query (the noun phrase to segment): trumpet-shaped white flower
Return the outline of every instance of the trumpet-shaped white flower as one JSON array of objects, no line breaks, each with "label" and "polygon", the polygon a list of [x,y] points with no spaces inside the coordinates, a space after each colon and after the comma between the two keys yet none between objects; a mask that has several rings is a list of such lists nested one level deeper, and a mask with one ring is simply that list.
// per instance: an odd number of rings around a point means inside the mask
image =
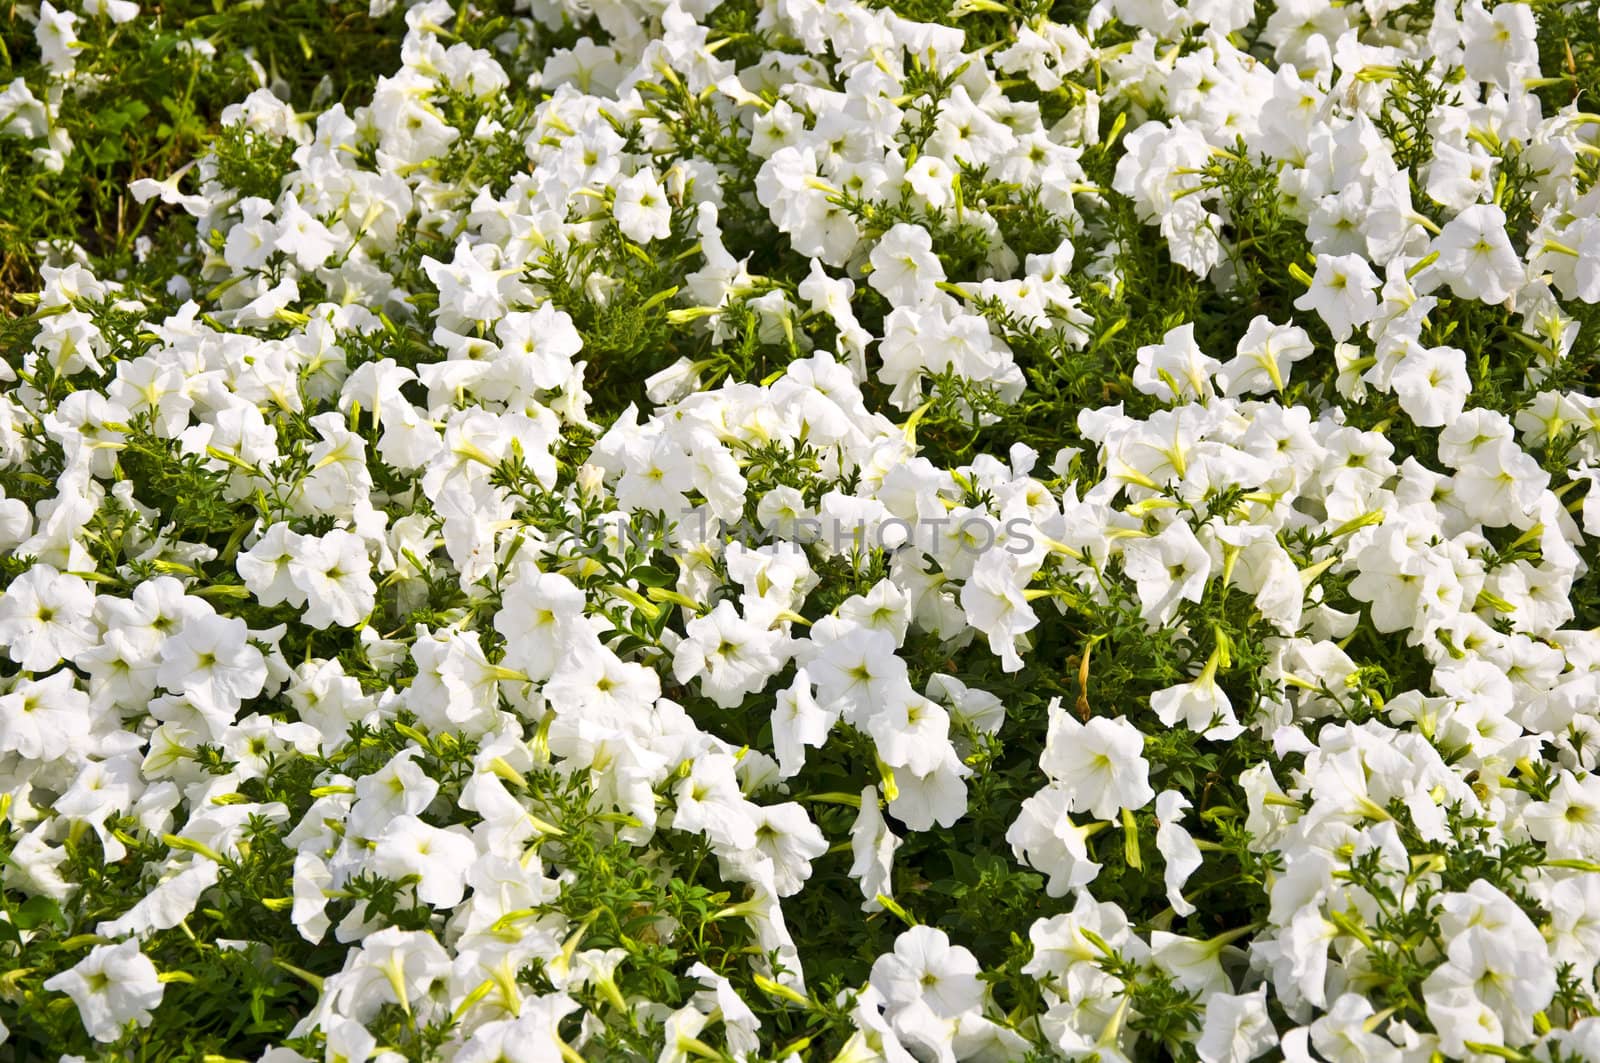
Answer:
[{"label": "trumpet-shaped white flower", "polygon": [[760,691],[784,665],[778,649],[784,638],[780,632],[763,629],[739,616],[734,604],[724,600],[705,616],[694,619],[686,625],[686,635],[674,650],[673,675],[682,684],[698,678],[702,691],[722,708],[734,708],[749,694]]},{"label": "trumpet-shaped white flower", "polygon": [[157,680],[160,685],[175,693],[186,695],[207,710],[232,715],[244,701],[261,693],[268,676],[266,658],[250,640],[250,631],[242,619],[212,615],[197,615],[185,620],[181,629],[162,644]]},{"label": "trumpet-shaped white flower", "polygon": [[1326,324],[1336,340],[1346,340],[1355,328],[1369,322],[1377,312],[1378,301],[1374,291],[1378,286],[1378,279],[1364,258],[1357,254],[1333,255],[1319,254],[1311,287],[1294,304],[1297,309],[1316,312]]},{"label": "trumpet-shaped white flower", "polygon": [[966,948],[951,944],[945,933],[930,927],[916,925],[896,938],[893,952],[879,957],[872,966],[871,983],[884,997],[891,1009],[900,1009],[923,1003],[939,1018],[954,1018],[979,1006],[983,995],[982,985],[977,976],[979,969],[974,957]]},{"label": "trumpet-shaped white flower", "polygon": [[1200,602],[1212,569],[1211,555],[1196,537],[1186,521],[1174,520],[1155,537],[1129,540],[1123,546],[1124,567],[1128,577],[1135,582],[1145,620],[1152,625],[1165,624],[1171,619],[1181,601]]},{"label": "trumpet-shaped white flower", "polygon": [[371,564],[364,541],[353,533],[336,529],[320,537],[302,537],[288,565],[289,576],[306,600],[304,622],[318,628],[355,626],[371,611],[375,603],[376,586],[371,577]]},{"label": "trumpet-shaped white flower", "polygon": [[640,243],[647,243],[671,235],[671,205],[663,188],[648,169],[643,169],[617,182],[613,212],[618,227],[626,237]]},{"label": "trumpet-shaped white flower", "polygon": [[97,1041],[105,1043],[117,1040],[129,1022],[142,1027],[150,1026],[153,1010],[160,1005],[165,992],[156,967],[141,951],[137,942],[130,940],[114,945],[97,945],[75,966],[43,982],[44,989],[67,994],[74,1001],[85,1030]]},{"label": "trumpet-shaped white flower", "polygon": [[1503,302],[1522,285],[1524,277],[1524,268],[1505,231],[1506,217],[1501,207],[1490,204],[1475,204],[1462,211],[1448,222],[1433,243],[1433,250],[1439,257],[1432,267],[1457,295],[1493,303]]},{"label": "trumpet-shaped white flower", "polygon": [[378,873],[394,879],[417,876],[416,893],[419,900],[436,908],[449,909],[459,904],[463,897],[468,873],[477,855],[476,846],[463,828],[439,828],[429,825],[413,815],[402,815],[390,821],[376,841],[371,863]]},{"label": "trumpet-shaped white flower", "polygon": [[94,595],[84,580],[45,564],[35,564],[9,584],[0,598],[0,641],[13,661],[29,671],[41,672],[92,647],[98,639],[98,629],[93,620]]},{"label": "trumpet-shaped white flower", "polygon": [[932,239],[925,228],[907,223],[899,223],[886,232],[868,257],[873,269],[868,278],[869,285],[884,296],[893,306],[913,306],[931,299],[936,290],[936,284],[945,280],[945,272],[941,263],[932,250]]},{"label": "trumpet-shaped white flower", "polygon": [[1066,789],[1071,810],[1087,812],[1102,820],[1114,819],[1122,809],[1138,809],[1156,797],[1148,782],[1149,766],[1143,756],[1144,736],[1128,720],[1094,717],[1081,724],[1056,703],[1051,704],[1049,731],[1040,764],[1047,775]]}]

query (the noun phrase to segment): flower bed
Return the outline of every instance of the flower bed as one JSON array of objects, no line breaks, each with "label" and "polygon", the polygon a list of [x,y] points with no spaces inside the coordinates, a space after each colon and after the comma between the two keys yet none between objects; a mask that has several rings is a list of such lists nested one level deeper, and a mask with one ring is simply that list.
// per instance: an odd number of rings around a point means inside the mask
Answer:
[{"label": "flower bed", "polygon": [[827,1059],[1527,1060],[1600,1060],[1600,490],[1600,113],[1600,22],[1583,3],[1307,3],[762,0],[212,4],[14,5],[2,42],[15,72],[0,96],[0,293],[12,310],[0,331],[0,1042],[17,1058],[322,1060]]}]

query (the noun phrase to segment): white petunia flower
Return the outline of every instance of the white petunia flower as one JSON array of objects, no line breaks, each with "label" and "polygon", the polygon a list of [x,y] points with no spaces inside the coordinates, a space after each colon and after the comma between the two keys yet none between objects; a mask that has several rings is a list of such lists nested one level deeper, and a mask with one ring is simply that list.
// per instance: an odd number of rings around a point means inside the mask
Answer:
[{"label": "white petunia flower", "polygon": [[307,602],[302,620],[314,628],[326,628],[330,626],[353,627],[375,607],[376,586],[371,578],[371,564],[364,540],[349,532],[335,529],[320,537],[305,536],[296,545],[296,552],[287,565],[289,576]]},{"label": "white petunia flower", "polygon": [[141,951],[137,942],[131,940],[115,945],[98,945],[77,965],[46,980],[43,984],[46,990],[66,993],[76,1004],[84,1028],[94,1039],[103,1043],[117,1040],[129,1022],[142,1027],[150,1026],[153,1011],[161,1002],[164,992],[156,967]]},{"label": "white petunia flower", "polygon": [[1156,797],[1148,782],[1149,766],[1142,754],[1144,736],[1128,720],[1093,717],[1085,724],[1072,717],[1056,703],[1052,703],[1046,746],[1040,760],[1041,769],[1054,781],[1066,787],[1071,810],[1088,812],[1100,820],[1113,820],[1122,809],[1138,809]]},{"label": "white petunia flower", "polygon": [[639,243],[646,243],[671,236],[671,207],[664,190],[651,171],[644,169],[619,181],[616,186],[613,213],[618,227],[625,236]]}]

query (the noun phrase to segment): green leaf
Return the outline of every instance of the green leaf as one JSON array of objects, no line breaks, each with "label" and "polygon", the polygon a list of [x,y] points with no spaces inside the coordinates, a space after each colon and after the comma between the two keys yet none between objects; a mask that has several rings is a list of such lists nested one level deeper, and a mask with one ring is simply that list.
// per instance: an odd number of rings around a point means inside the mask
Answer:
[{"label": "green leaf", "polygon": [[68,930],[68,922],[57,901],[47,897],[40,896],[31,898],[18,907],[12,915],[12,922],[17,930],[35,930],[47,922],[55,925],[60,931]]}]

